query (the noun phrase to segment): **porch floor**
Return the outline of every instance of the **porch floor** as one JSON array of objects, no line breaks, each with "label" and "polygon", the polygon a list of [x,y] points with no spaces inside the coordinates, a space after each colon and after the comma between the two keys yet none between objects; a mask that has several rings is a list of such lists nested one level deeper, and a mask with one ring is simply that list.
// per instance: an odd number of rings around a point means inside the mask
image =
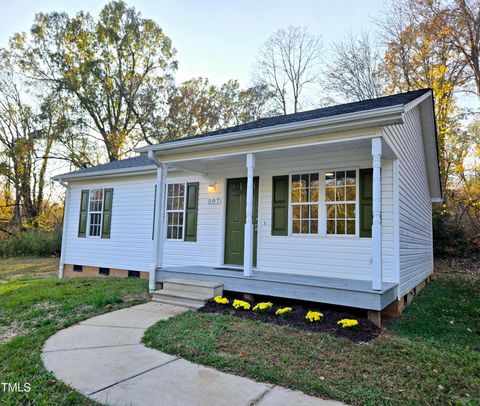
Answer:
[{"label": "porch floor", "polygon": [[381,310],[396,300],[396,283],[384,282],[382,291],[372,290],[372,283],[368,281],[325,277],[254,271],[252,277],[245,277],[242,270],[238,270],[203,266],[186,266],[184,267],[171,267],[164,269],[157,269],[155,281],[160,282],[170,278],[175,278],[189,280],[202,280],[222,283],[225,290],[230,291],[310,301],[373,310]]}]

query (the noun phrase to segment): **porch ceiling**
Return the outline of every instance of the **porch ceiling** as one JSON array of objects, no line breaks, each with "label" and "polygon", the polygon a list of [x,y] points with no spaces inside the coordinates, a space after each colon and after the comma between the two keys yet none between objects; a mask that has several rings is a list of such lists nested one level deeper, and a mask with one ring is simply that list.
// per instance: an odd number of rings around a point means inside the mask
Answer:
[{"label": "porch ceiling", "polygon": [[[267,158],[275,158],[281,161],[285,157],[293,153],[304,155],[352,150],[363,150],[371,148],[371,138],[352,139],[313,145],[304,145],[290,146],[286,148],[273,149],[254,152],[255,157],[257,162]],[[226,155],[215,155],[215,151],[212,151],[210,155],[206,153],[205,156],[188,159],[171,160],[167,161],[168,170],[191,171],[207,174],[209,166],[215,164],[228,164],[229,167],[245,168],[246,154],[250,151],[244,151]],[[395,157],[389,146],[383,140],[384,152],[384,156],[389,159]]]}]

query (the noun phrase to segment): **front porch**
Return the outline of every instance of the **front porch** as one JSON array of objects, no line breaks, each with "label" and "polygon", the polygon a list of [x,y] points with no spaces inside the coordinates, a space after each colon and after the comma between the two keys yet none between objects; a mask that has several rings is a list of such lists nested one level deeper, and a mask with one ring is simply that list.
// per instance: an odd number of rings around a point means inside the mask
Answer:
[{"label": "front porch", "polygon": [[381,290],[373,289],[371,281],[314,276],[298,275],[283,273],[265,272],[253,270],[251,276],[245,276],[243,270],[227,269],[223,267],[191,266],[179,266],[156,270],[156,282],[162,282],[167,279],[199,280],[222,283],[225,290],[229,291],[294,299],[359,308],[374,311],[380,311],[396,300],[396,288],[397,284],[389,282],[383,282]]}]

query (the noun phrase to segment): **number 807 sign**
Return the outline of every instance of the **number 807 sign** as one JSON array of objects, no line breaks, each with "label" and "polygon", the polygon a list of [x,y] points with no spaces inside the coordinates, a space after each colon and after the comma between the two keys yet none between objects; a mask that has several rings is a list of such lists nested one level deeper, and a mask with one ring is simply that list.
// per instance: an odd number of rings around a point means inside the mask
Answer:
[{"label": "number 807 sign", "polygon": [[221,197],[210,197],[212,198],[208,198],[208,205],[214,205],[221,204],[222,202],[222,201]]}]

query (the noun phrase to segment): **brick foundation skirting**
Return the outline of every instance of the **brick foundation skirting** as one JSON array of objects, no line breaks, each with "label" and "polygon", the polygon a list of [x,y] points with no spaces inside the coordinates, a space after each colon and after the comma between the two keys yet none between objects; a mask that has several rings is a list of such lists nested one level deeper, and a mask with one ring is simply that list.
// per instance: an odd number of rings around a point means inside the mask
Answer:
[{"label": "brick foundation skirting", "polygon": [[[66,264],[64,266],[64,277],[90,277],[95,276],[106,277],[110,276],[115,277],[128,277],[129,270],[125,270],[112,268],[108,268],[109,270],[109,275],[104,275],[100,274],[100,267],[82,265],[82,270],[83,271],[74,271],[74,264]],[[139,271],[140,278],[145,279],[149,279],[149,272]],[[75,264],[76,265],[80,265],[82,264]]]}]

